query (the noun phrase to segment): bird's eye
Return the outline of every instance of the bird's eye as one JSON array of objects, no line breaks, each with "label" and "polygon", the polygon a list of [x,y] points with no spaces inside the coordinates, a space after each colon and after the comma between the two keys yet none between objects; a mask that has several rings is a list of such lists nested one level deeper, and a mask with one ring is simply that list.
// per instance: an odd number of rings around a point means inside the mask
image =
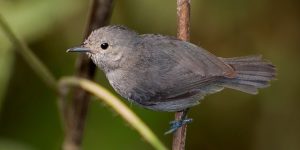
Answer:
[{"label": "bird's eye", "polygon": [[102,49],[104,50],[108,48],[109,46],[109,44],[107,43],[102,43],[101,46]]}]

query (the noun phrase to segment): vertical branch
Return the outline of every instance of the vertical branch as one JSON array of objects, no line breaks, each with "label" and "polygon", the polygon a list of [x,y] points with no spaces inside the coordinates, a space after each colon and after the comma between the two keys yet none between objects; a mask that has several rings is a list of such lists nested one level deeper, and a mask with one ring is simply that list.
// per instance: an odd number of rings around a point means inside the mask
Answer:
[{"label": "vertical branch", "polygon": [[[190,20],[190,0],[177,0],[177,38],[178,38],[185,41],[189,41],[190,31],[189,32]],[[184,125],[178,129],[176,131],[173,136],[173,142],[172,149],[175,150],[183,150],[185,149],[185,145],[186,135],[187,126],[186,124]],[[178,120],[185,119],[187,115],[188,110],[183,110],[183,111],[175,113],[175,120]]]},{"label": "vertical branch", "polygon": [[[81,88],[75,88],[72,99],[68,105],[66,101],[62,102],[61,108],[61,112],[64,120],[65,126],[65,136],[63,149],[67,150],[79,150],[82,142],[83,130],[84,130],[85,120],[88,108],[89,101],[89,94]],[[112,7],[113,0],[92,0],[90,8],[90,14],[88,23],[84,38],[87,38],[90,33],[94,30],[100,27],[107,25],[109,21],[111,15]],[[93,79],[95,72],[95,66],[92,62],[86,55],[82,54],[77,58],[76,67],[76,76],[89,79]],[[61,96],[64,97],[66,96]]]},{"label": "vertical branch", "polygon": [[177,0],[177,38],[178,38],[184,41],[189,41],[190,33],[190,0]]}]

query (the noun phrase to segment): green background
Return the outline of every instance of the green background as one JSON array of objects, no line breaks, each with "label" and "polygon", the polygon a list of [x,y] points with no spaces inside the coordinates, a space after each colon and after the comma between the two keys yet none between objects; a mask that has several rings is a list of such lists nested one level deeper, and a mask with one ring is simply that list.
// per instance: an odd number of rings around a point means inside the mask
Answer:
[{"label": "green background", "polygon": [[[300,40],[300,8],[299,1],[293,0],[278,1],[277,0],[192,0],[191,17],[191,42],[201,46],[220,57],[230,57],[257,54],[261,54],[266,58],[272,61],[278,68],[278,80],[272,82],[272,86],[266,89],[262,89],[259,94],[255,96],[227,89],[219,93],[208,96],[197,106],[190,110],[189,116],[195,120],[188,128],[187,139],[187,149],[226,150],[238,149],[247,150],[300,150],[300,102],[299,98],[300,80]],[[59,150],[63,139],[63,134],[57,106],[57,97],[40,79],[24,61],[20,55],[16,54],[11,44],[0,29],[0,150]],[[19,36],[25,39],[34,52],[58,78],[64,76],[73,74],[74,70],[76,54],[65,54],[66,48],[81,44],[86,22],[89,3],[83,0],[0,0],[0,12]],[[87,120],[83,144],[83,150],[106,149],[153,149],[143,139],[109,108],[98,101],[92,101]],[[123,24],[141,33],[158,33],[176,36],[176,0],[116,0],[112,17],[111,24]],[[163,134],[168,128],[168,122],[173,119],[174,113],[155,112],[134,106],[130,106],[154,131],[165,144],[170,148],[172,136]],[[111,89],[101,71],[97,71],[96,81]]]}]

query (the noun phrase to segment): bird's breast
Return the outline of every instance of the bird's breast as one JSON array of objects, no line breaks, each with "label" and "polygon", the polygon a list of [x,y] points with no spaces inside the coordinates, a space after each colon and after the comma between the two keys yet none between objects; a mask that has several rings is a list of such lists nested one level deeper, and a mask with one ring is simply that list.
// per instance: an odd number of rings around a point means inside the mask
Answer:
[{"label": "bird's breast", "polygon": [[124,71],[120,69],[108,73],[107,76],[109,82],[116,92],[128,100],[140,104],[142,104],[147,101],[152,97],[155,96],[155,92],[151,86],[149,86],[149,83],[153,81],[147,77],[144,73],[140,74],[136,72],[132,71]]}]

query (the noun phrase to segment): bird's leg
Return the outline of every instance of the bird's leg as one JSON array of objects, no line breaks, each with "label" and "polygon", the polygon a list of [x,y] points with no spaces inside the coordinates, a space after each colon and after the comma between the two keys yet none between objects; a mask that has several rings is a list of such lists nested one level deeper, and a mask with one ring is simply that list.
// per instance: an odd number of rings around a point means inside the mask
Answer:
[{"label": "bird's leg", "polygon": [[184,125],[192,122],[192,118],[187,118],[187,115],[188,109],[184,109],[186,110],[183,110],[183,112],[180,118],[180,120],[175,120],[170,122],[170,129],[166,132],[165,133],[165,134],[169,134],[175,132],[176,130]]}]

